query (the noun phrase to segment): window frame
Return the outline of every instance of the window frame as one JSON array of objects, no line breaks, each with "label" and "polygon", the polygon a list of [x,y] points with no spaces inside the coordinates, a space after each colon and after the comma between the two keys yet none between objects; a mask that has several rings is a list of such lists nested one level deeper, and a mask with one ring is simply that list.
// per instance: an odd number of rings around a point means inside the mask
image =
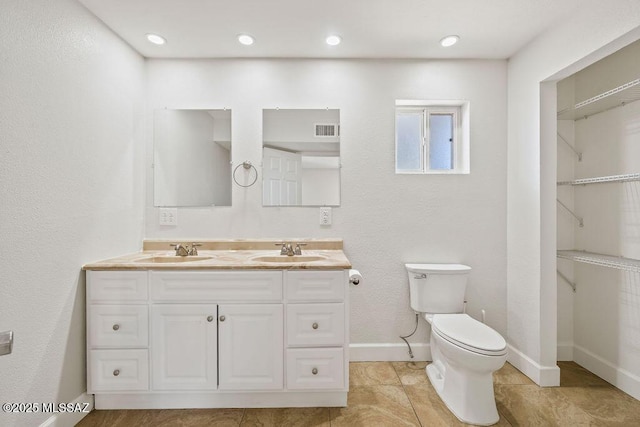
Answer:
[{"label": "window frame", "polygon": [[[470,174],[469,149],[469,102],[456,100],[438,101],[397,100],[395,111],[395,174]],[[420,169],[398,169],[398,135],[397,122],[398,115],[414,113],[422,113],[421,124]],[[453,114],[453,126],[452,169],[430,169],[430,125],[429,120],[431,115]]]}]

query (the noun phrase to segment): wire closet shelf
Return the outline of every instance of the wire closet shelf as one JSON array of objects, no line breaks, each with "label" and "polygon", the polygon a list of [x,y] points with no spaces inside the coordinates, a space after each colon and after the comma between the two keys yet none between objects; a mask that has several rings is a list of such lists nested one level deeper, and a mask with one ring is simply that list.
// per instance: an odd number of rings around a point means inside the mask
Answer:
[{"label": "wire closet shelf", "polygon": [[629,174],[606,176],[596,177],[579,179],[567,181],[561,181],[557,182],[557,185],[584,185],[589,184],[608,183],[625,182],[640,181],[640,173],[632,173],[634,174]]},{"label": "wire closet shelf", "polygon": [[557,250],[557,257],[559,258],[571,260],[577,262],[601,266],[615,269],[640,273],[640,260],[633,259],[584,251],[574,250]]},{"label": "wire closet shelf", "polygon": [[588,118],[590,116],[603,112],[640,100],[640,77],[612,89],[592,97],[562,110],[557,113],[557,120],[579,120]]}]

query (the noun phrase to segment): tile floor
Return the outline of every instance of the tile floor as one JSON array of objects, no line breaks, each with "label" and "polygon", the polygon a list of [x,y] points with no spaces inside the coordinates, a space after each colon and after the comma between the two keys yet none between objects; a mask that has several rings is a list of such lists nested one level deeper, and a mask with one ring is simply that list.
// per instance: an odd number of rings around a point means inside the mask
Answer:
[{"label": "tile floor", "polygon": [[[424,371],[425,363],[410,364],[406,362],[363,362],[350,364],[350,389],[347,408],[220,409],[93,411],[79,423],[79,427],[172,426],[298,426],[328,427],[347,426],[351,427],[440,426],[462,425],[444,406],[429,382]],[[561,369],[561,387],[540,388],[508,363],[494,375],[495,392],[500,418],[498,426],[640,426],[640,402],[572,362],[558,362]]]}]

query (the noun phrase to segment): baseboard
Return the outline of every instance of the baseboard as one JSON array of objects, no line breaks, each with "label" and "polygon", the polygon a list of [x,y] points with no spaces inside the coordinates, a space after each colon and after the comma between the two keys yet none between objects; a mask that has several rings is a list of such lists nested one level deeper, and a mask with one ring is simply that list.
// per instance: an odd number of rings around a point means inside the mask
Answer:
[{"label": "baseboard", "polygon": [[557,361],[574,361],[574,343],[558,343],[557,350]]},{"label": "baseboard", "polygon": [[582,347],[574,345],[574,361],[585,368],[607,381],[636,399],[640,400],[640,377],[634,374],[616,366],[599,356]]},{"label": "baseboard", "polygon": [[411,346],[414,358],[409,357],[407,344],[402,343],[359,343],[349,345],[349,359],[353,362],[378,361],[431,361],[431,354],[429,344],[425,343],[412,343]]},{"label": "baseboard", "polygon": [[83,393],[65,406],[65,408],[74,409],[70,412],[64,412],[60,411],[55,413],[41,424],[40,427],[63,427],[74,426],[84,418],[94,407],[94,400],[93,395],[88,395],[87,393]]},{"label": "baseboard", "polygon": [[551,366],[542,366],[514,347],[510,344],[508,344],[508,362],[530,378],[537,384],[542,387],[552,387],[560,385],[560,370],[557,365]]}]

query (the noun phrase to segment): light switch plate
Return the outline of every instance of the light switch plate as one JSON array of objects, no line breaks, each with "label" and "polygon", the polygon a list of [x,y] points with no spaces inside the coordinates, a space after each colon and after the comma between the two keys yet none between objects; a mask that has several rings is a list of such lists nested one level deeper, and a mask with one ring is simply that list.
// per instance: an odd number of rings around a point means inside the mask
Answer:
[{"label": "light switch plate", "polygon": [[159,225],[164,226],[177,226],[178,222],[177,221],[177,208],[159,208]]},{"label": "light switch plate", "polygon": [[0,333],[0,356],[9,354],[12,352],[13,336],[13,331],[4,331]]},{"label": "light switch plate", "polygon": [[332,209],[329,207],[321,207],[320,210],[320,219],[319,221],[320,225],[324,226],[328,226],[332,224]]}]

